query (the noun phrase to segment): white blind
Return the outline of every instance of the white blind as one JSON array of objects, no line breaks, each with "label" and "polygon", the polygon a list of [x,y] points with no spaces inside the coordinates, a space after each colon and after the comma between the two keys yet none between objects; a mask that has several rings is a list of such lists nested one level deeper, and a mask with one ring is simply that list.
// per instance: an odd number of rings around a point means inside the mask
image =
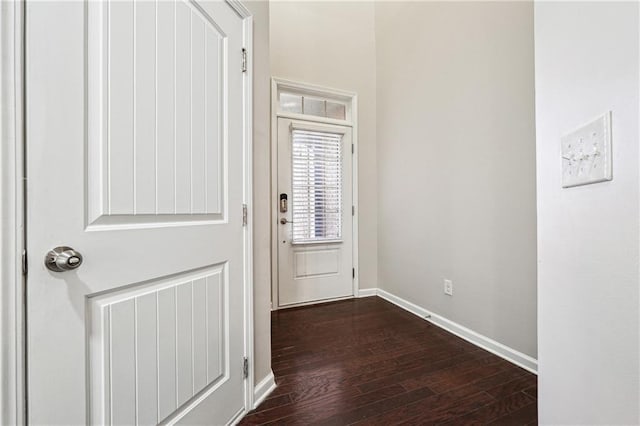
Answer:
[{"label": "white blind", "polygon": [[341,238],[342,213],[342,150],[341,143],[342,135],[329,133],[300,130],[293,130],[292,135],[292,190],[293,242],[309,242],[327,240],[336,240]]}]

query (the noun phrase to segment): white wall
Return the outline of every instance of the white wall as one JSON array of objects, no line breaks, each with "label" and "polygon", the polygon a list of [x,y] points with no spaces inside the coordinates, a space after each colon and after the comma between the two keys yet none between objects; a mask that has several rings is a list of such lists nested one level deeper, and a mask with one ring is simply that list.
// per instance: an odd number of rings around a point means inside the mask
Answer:
[{"label": "white wall", "polygon": [[373,288],[377,286],[377,199],[376,176],[376,118],[374,14],[374,7],[372,2],[349,2],[279,1],[270,3],[270,25],[271,71],[274,76],[358,93],[359,169],[359,288]]},{"label": "white wall", "polygon": [[254,83],[253,87],[254,97],[253,159],[254,163],[253,178],[253,211],[254,239],[253,243],[254,275],[254,379],[257,384],[271,373],[271,350],[270,315],[271,286],[270,271],[271,266],[270,249],[270,162],[269,158],[270,146],[270,72],[269,49],[269,3],[265,1],[249,1],[244,3],[252,13],[254,21],[253,60]]},{"label": "white wall", "polygon": [[[639,16],[638,3],[539,2],[535,6],[536,104],[537,125],[539,325],[539,413],[541,424],[640,424],[639,281],[639,128]],[[613,181],[568,189],[561,189],[560,136],[610,110],[612,112],[613,134]]]},{"label": "white wall", "polygon": [[[536,255],[533,12],[532,4],[523,2],[380,2],[376,4],[375,26],[377,50],[378,239],[379,287],[532,357],[536,357]],[[443,295],[444,278],[453,279],[454,297]]]}]

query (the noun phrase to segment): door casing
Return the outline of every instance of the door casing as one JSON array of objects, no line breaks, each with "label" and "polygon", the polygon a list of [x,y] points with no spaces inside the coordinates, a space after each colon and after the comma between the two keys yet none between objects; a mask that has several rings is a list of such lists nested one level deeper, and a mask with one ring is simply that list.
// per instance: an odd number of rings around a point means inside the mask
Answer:
[{"label": "door casing", "polygon": [[2,352],[0,356],[0,424],[24,424],[26,410],[25,351],[24,291],[25,285],[22,262],[25,247],[24,220],[25,208],[24,191],[24,86],[23,82],[24,70],[24,2],[1,2],[0,7],[0,51],[1,55],[0,70],[0,106],[2,113],[0,124],[0,195],[2,199],[2,207],[0,211],[0,327],[3,338]]},{"label": "door casing", "polygon": [[[327,124],[337,124],[351,127],[353,148],[352,163],[352,201],[355,211],[353,215],[352,248],[352,260],[355,273],[352,281],[353,287],[353,295],[346,298],[359,297],[358,227],[359,208],[358,201],[358,131],[357,118],[358,114],[357,105],[357,93],[305,83],[297,82],[272,76],[271,95],[271,242],[271,267],[272,295],[271,306],[272,310],[277,310],[279,305],[278,298],[279,279],[278,274],[278,225],[277,221],[279,208],[278,195],[278,170],[277,166],[278,142],[278,118],[285,118]],[[350,119],[346,121],[293,113],[278,112],[278,94],[283,90],[289,91],[299,94],[337,100],[348,104],[350,111]],[[319,302],[307,302],[286,307],[301,306]],[[326,302],[340,299],[333,299],[322,302]]]},{"label": "door casing", "polygon": [[[25,14],[25,2],[1,2],[0,7],[0,43],[2,55],[0,70],[0,102],[3,118],[0,128],[2,143],[0,147],[0,170],[9,171],[0,175],[0,195],[3,201],[0,216],[2,226],[0,236],[0,276],[2,280],[0,304],[0,327],[3,337],[0,368],[0,424],[21,424],[25,422],[28,403],[26,396],[27,381],[26,346],[25,290],[27,284],[29,256],[26,245],[25,215],[27,210],[25,165],[26,149],[24,94],[26,89],[24,84]],[[244,409],[237,421],[254,407],[254,386],[253,267],[253,187],[252,149],[253,141],[253,15],[240,0],[225,0],[243,20],[243,43],[247,51],[243,85],[243,179],[243,198],[247,208],[247,223],[244,234],[244,311],[245,318],[244,341],[245,356],[249,359],[248,375],[245,386]],[[37,255],[32,257],[34,262],[39,259]]]}]

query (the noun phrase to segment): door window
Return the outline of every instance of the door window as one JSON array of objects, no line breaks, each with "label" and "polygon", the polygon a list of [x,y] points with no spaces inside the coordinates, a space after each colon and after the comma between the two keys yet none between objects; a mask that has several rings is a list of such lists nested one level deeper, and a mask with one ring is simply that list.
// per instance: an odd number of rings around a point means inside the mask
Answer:
[{"label": "door window", "polygon": [[302,130],[292,130],[292,214],[293,218],[292,243],[303,243],[333,240],[340,240],[342,236],[342,135],[330,133]]}]

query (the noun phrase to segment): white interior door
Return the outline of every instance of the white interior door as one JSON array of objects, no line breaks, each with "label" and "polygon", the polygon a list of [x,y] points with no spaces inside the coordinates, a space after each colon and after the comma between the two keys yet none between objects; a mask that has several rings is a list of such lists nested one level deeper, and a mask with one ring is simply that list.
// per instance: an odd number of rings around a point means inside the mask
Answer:
[{"label": "white interior door", "polygon": [[278,180],[279,212],[277,216],[278,223],[278,301],[280,307],[353,295],[352,254],[352,194],[351,127],[340,126],[278,118]]},{"label": "white interior door", "polygon": [[[31,425],[127,424],[187,423],[192,424],[226,424],[242,412],[245,402],[244,358],[245,308],[243,201],[243,18],[225,1],[178,1],[26,2],[26,58],[28,247],[30,264],[27,286],[28,368],[28,418]],[[56,273],[45,267],[45,254],[56,246],[69,246],[83,255],[83,263],[76,269]],[[79,265],[79,257],[68,257],[70,267]]]}]

